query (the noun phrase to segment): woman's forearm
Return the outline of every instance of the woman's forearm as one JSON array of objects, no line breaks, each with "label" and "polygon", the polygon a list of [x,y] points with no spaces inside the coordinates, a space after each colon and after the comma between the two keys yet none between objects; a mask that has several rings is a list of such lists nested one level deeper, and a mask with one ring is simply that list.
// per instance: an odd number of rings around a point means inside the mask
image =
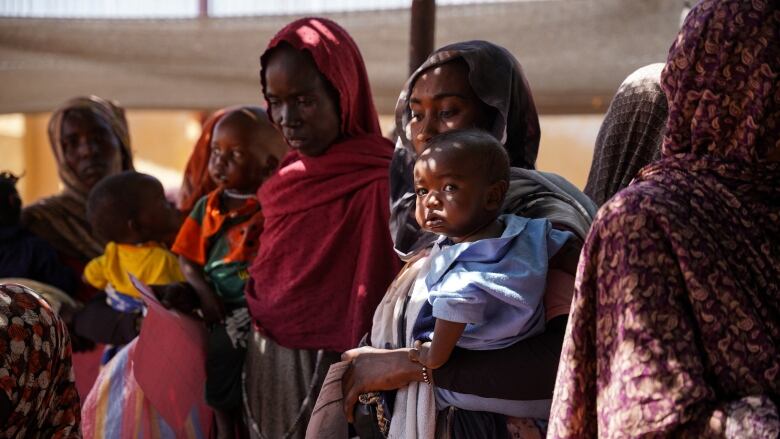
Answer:
[{"label": "woman's forearm", "polygon": [[452,391],[478,395],[484,397],[517,400],[529,400],[548,399],[552,397],[565,329],[568,316],[559,316],[549,321],[543,334],[518,342],[504,349],[485,351],[474,351],[457,348],[453,351],[449,361],[442,367],[433,371],[433,379],[437,386]]}]

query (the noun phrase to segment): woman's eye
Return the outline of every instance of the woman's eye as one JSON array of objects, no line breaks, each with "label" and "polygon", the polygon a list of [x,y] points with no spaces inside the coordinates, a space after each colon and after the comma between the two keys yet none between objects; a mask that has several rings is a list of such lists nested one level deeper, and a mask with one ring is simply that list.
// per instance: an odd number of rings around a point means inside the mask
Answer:
[{"label": "woman's eye", "polygon": [[448,110],[441,110],[439,113],[439,117],[444,119],[452,117],[456,115],[458,111],[450,109],[446,109]]},{"label": "woman's eye", "polygon": [[235,158],[240,158],[244,155],[243,154],[240,150],[233,150],[232,153],[232,157]]},{"label": "woman's eye", "polygon": [[309,97],[305,96],[301,96],[297,98],[297,103],[301,105],[309,105],[313,103],[315,101]]},{"label": "woman's eye", "polygon": [[423,114],[419,113],[412,112],[411,115],[411,120],[417,122],[421,120]]},{"label": "woman's eye", "polygon": [[451,184],[448,184],[444,186],[443,189],[445,192],[451,192],[457,190],[457,188],[455,185]]}]

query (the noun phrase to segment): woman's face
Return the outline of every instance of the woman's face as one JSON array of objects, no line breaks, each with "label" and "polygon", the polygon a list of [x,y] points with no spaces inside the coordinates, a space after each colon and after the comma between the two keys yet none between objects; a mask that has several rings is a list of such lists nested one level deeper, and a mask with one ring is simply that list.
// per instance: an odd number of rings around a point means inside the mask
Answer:
[{"label": "woman's face", "polygon": [[62,125],[61,139],[65,163],[89,190],[104,177],[121,172],[122,168],[121,146],[119,140],[107,123],[87,111],[71,110],[65,114]]},{"label": "woman's face", "polygon": [[468,81],[468,67],[463,60],[455,60],[424,71],[415,82],[411,91],[409,102],[411,118],[407,128],[417,155],[421,154],[428,140],[438,134],[453,130],[472,128],[490,129],[489,125],[495,113],[494,109],[483,102],[477,97]]},{"label": "woman's face", "polygon": [[340,135],[340,122],[337,103],[329,91],[326,81],[317,69],[312,59],[304,53],[287,46],[279,46],[273,53],[268,61],[264,71],[266,87],[265,91],[269,106],[269,115],[291,148],[295,149],[308,156],[318,156],[324,153]]}]

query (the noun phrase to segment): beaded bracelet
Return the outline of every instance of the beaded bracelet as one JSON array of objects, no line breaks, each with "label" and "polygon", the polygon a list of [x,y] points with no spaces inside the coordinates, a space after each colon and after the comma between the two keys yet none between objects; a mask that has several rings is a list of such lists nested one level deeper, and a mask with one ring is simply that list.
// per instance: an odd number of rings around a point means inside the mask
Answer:
[{"label": "beaded bracelet", "polygon": [[428,371],[426,366],[422,366],[422,374],[424,382],[429,385],[432,385],[432,383],[429,376]]}]

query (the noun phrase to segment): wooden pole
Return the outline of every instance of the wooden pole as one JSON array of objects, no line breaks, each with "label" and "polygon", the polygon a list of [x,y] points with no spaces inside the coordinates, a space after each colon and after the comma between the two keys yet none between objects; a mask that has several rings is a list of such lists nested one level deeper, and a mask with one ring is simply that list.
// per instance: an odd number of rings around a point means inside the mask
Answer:
[{"label": "wooden pole", "polygon": [[199,6],[198,17],[201,18],[208,18],[208,0],[199,0]]},{"label": "wooden pole", "polygon": [[435,0],[413,0],[411,8],[410,58],[409,63],[409,74],[413,73],[427,58],[434,49],[435,25],[436,19],[435,15],[436,11],[436,7]]}]

